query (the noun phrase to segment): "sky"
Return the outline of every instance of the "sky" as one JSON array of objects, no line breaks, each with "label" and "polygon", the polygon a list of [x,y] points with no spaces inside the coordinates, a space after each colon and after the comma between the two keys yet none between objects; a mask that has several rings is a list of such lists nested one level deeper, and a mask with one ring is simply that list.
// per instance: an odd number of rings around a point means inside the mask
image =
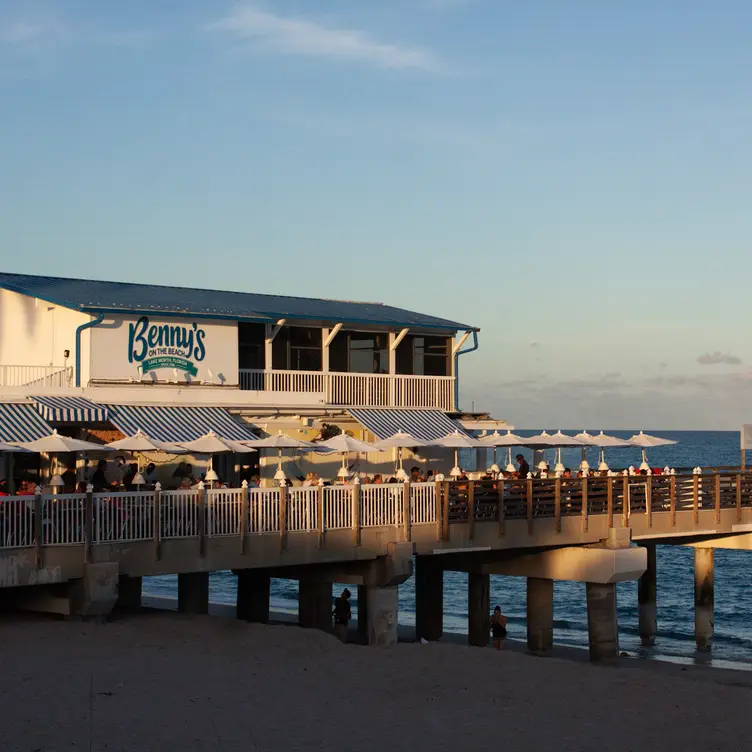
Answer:
[{"label": "sky", "polygon": [[734,428],[752,420],[752,346],[748,337],[752,264],[751,62],[752,4],[742,0],[634,0],[628,4],[598,0],[379,0],[131,0],[121,3],[86,0],[0,0],[0,260],[3,270],[384,302],[479,326],[479,350],[461,358],[462,407],[488,410],[522,428]]}]

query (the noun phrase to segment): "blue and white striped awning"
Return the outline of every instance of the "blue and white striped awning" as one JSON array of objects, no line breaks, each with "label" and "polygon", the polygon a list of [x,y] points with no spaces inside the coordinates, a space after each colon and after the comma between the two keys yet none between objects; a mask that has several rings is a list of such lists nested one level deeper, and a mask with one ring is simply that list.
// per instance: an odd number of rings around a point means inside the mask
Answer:
[{"label": "blue and white striped awning", "polygon": [[106,407],[94,403],[84,398],[76,397],[32,396],[31,399],[39,412],[46,421],[53,422],[85,422],[90,423],[108,421],[108,412]]},{"label": "blue and white striped awning", "polygon": [[52,434],[53,430],[40,415],[32,404],[24,403],[0,403],[0,440],[4,442],[26,442],[36,440]]},{"label": "blue and white striped awning", "polygon": [[159,441],[176,443],[192,441],[213,431],[221,438],[238,441],[254,440],[256,436],[252,433],[250,424],[245,423],[231,415],[226,409],[217,407],[188,407],[120,405],[108,405],[110,422],[126,436],[133,436],[139,429],[151,438]]},{"label": "blue and white striped awning", "polygon": [[422,440],[429,441],[441,438],[457,430],[466,433],[459,425],[440,410],[398,409],[382,409],[378,408],[368,409],[348,409],[349,414],[380,439],[388,438],[399,431],[408,432],[413,436]]}]

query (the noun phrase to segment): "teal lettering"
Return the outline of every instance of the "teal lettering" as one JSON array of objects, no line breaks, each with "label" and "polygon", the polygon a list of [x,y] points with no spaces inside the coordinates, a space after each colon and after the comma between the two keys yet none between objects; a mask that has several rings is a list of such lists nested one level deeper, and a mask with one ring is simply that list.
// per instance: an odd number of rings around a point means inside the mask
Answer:
[{"label": "teal lettering", "polygon": [[148,348],[147,341],[144,336],[149,324],[149,319],[145,316],[141,316],[135,324],[129,324],[129,337],[128,358],[130,363],[143,361],[146,356]]}]

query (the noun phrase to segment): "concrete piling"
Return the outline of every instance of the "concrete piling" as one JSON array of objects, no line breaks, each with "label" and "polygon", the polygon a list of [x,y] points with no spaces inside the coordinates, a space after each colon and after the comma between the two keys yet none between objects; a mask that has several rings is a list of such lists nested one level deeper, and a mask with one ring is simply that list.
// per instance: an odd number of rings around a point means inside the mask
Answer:
[{"label": "concrete piling", "polygon": [[116,606],[121,608],[136,609],[141,606],[142,598],[142,577],[132,577],[120,575],[118,583],[118,593]]},{"label": "concrete piling", "polygon": [[209,592],[209,572],[193,572],[178,574],[178,611],[182,613],[197,614],[208,614]]},{"label": "concrete piling", "polygon": [[366,597],[367,604],[366,609],[367,641],[369,645],[386,646],[396,644],[398,639],[398,586],[388,586],[386,587],[368,587]]},{"label": "concrete piling", "polygon": [[553,603],[554,585],[553,580],[547,579],[527,577],[527,646],[529,651],[539,654],[552,650],[553,645]]},{"label": "concrete piling", "polygon": [[270,588],[271,578],[267,570],[261,569],[246,569],[237,571],[237,588],[236,611],[237,618],[245,621],[265,624],[269,623],[270,601]]},{"label": "concrete piling", "polygon": [[639,633],[643,647],[650,647],[654,645],[657,633],[657,611],[656,584],[657,580],[656,559],[656,544],[645,544],[647,555],[647,569],[638,581],[638,603]]},{"label": "concrete piling", "polygon": [[299,590],[299,622],[301,627],[317,629],[329,632],[333,629],[333,620],[332,613],[333,609],[332,588],[333,583],[312,577],[306,577],[300,579]]},{"label": "concrete piling", "polygon": [[588,583],[586,587],[589,646],[590,660],[594,662],[615,662],[618,658],[619,653],[616,584]]},{"label": "concrete piling", "polygon": [[415,556],[416,629],[416,638],[435,642],[441,638],[443,630],[443,569],[436,555]]},{"label": "concrete piling", "polygon": [[490,576],[486,574],[472,573],[468,574],[468,643],[473,646],[484,647],[489,644],[490,636]]},{"label": "concrete piling", "polygon": [[697,649],[701,651],[709,651],[712,646],[714,627],[714,548],[694,548],[694,586],[695,608],[695,635]]}]

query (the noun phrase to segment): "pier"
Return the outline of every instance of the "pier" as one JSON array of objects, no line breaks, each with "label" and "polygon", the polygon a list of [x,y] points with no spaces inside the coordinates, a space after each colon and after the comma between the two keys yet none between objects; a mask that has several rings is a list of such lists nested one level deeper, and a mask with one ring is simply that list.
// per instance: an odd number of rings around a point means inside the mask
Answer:
[{"label": "pier", "polygon": [[553,645],[553,590],[558,579],[585,582],[591,659],[606,662],[618,657],[617,581],[639,580],[640,635],[645,645],[653,644],[661,629],[656,620],[655,545],[679,545],[695,547],[695,628],[698,649],[710,649],[713,636],[713,553],[715,548],[752,549],[752,473],[706,469],[700,472],[654,476],[630,475],[514,480],[266,488],[214,489],[71,494],[42,494],[4,497],[0,506],[0,597],[7,606],[73,615],[105,617],[116,604],[139,606],[141,599],[141,577],[177,573],[179,585],[178,609],[189,614],[208,612],[208,576],[211,571],[232,570],[238,574],[237,614],[240,619],[263,623],[269,620],[269,588],[272,577],[300,580],[299,620],[302,627],[331,629],[332,582],[347,583],[358,588],[361,634],[370,644],[389,644],[397,640],[397,587],[414,573],[416,580],[416,637],[431,641],[440,639],[443,627],[443,572],[468,572],[469,644],[483,646],[489,643],[489,575],[527,577],[527,639],[529,651],[544,655]]}]

